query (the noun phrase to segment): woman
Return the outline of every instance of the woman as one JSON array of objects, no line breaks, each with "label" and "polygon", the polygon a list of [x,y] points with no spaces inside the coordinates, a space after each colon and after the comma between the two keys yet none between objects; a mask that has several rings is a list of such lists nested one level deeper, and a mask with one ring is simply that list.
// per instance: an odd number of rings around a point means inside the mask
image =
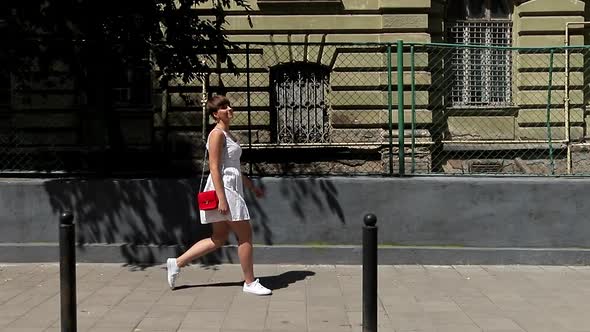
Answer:
[{"label": "woman", "polygon": [[241,173],[240,158],[242,150],[239,144],[229,131],[230,123],[233,117],[233,110],[228,99],[224,96],[214,96],[209,100],[207,105],[209,114],[215,120],[216,125],[209,135],[206,146],[209,153],[209,162],[210,174],[207,179],[204,191],[215,190],[219,201],[217,210],[200,211],[201,224],[212,223],[213,235],[196,243],[179,258],[167,258],[167,270],[169,286],[173,289],[180,269],[195,259],[204,255],[224,245],[231,229],[238,237],[238,254],[244,277],[243,292],[259,295],[268,295],[273,292],[260,284],[259,279],[254,279],[253,262],[252,229],[249,221],[250,217],[243,195],[243,185],[251,190],[258,198],[265,194],[262,189],[255,186],[250,179]]}]

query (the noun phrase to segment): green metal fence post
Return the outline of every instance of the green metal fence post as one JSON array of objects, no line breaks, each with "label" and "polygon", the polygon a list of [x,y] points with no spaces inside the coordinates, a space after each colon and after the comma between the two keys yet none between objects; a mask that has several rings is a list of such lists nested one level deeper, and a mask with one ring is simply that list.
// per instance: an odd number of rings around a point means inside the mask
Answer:
[{"label": "green metal fence post", "polygon": [[403,61],[403,40],[398,40],[397,45],[397,73],[398,111],[398,134],[399,168],[399,175],[404,177],[405,173],[405,165],[404,158],[405,160],[404,149],[404,83],[403,76],[404,72]]},{"label": "green metal fence post", "polygon": [[416,119],[415,106],[416,102],[415,97],[415,60],[414,45],[412,45],[410,53],[411,53],[410,59],[411,63],[411,113],[412,118],[411,121],[411,173],[414,174],[416,169],[415,160],[415,133]]},{"label": "green metal fence post", "polygon": [[253,171],[252,160],[252,130],[251,113],[251,109],[250,74],[250,45],[248,42],[246,45],[246,66],[247,100],[247,106],[248,130],[249,164],[249,175],[251,176]]},{"label": "green metal fence post", "polygon": [[392,121],[392,68],[391,59],[392,55],[391,48],[391,44],[387,44],[387,61],[388,83],[388,119],[389,141],[389,153],[388,157],[389,169],[389,175],[393,175],[393,141],[392,134],[393,130]]},{"label": "green metal fence post", "polygon": [[551,117],[550,113],[551,109],[551,102],[552,82],[553,76],[554,54],[554,49],[551,49],[550,56],[549,73],[548,88],[547,107],[546,116],[546,120],[549,148],[549,153],[551,169],[551,174],[554,175],[555,173],[555,168],[553,150],[552,142],[551,121]]}]

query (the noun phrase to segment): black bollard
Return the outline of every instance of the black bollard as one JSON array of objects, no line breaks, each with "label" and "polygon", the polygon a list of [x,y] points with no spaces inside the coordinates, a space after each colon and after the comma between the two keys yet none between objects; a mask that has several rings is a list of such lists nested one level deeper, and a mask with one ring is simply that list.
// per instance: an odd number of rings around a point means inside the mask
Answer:
[{"label": "black bollard", "polygon": [[376,226],[377,219],[375,215],[370,213],[364,216],[363,237],[363,318],[363,332],[377,332],[377,232],[378,228]]},{"label": "black bollard", "polygon": [[75,226],[73,222],[74,217],[71,212],[67,211],[60,215],[59,237],[60,255],[60,289],[61,311],[61,332],[73,332],[77,331],[76,305],[76,268],[75,264],[76,260],[75,253]]}]

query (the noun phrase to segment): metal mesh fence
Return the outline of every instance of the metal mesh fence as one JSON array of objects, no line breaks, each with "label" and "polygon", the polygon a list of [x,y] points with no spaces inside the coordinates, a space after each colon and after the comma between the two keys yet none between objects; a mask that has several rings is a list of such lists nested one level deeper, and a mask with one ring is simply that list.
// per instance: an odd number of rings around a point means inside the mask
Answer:
[{"label": "metal mesh fence", "polygon": [[96,173],[104,169],[137,173],[148,168],[167,174],[192,174],[201,168],[205,139],[213,123],[205,114],[203,101],[214,94],[227,94],[235,110],[233,130],[244,148],[244,171],[253,175],[415,175],[430,174],[453,175],[590,175],[590,146],[587,142],[587,107],[590,94],[590,47],[518,48],[439,44],[375,44],[311,42],[237,44],[231,56],[236,68],[232,70],[222,63],[209,63],[210,72],[191,82],[172,81],[163,89],[155,83],[146,85],[150,78],[144,71],[127,71],[119,75],[124,82],[113,89],[111,109],[104,114],[90,110],[83,95],[71,81],[52,78],[53,86],[45,84],[48,79],[33,79],[28,90],[18,89],[11,74],[0,74],[0,174],[30,172],[77,172]]},{"label": "metal mesh fence", "polygon": [[47,119],[34,116],[40,111],[31,105],[40,101],[50,103],[54,97],[51,93],[39,94],[34,93],[41,83],[33,81],[31,77],[21,76],[20,81],[26,80],[31,83],[26,86],[15,86],[16,78],[4,68],[0,72],[0,172],[33,173],[63,169],[63,160],[58,157],[57,148],[62,145],[68,133],[63,131],[63,122],[56,119],[57,117]]},{"label": "metal mesh fence", "polygon": [[[27,132],[27,130],[17,130],[4,128],[0,136],[0,170],[5,173],[35,174],[41,172],[53,172],[64,169],[64,162],[57,152],[57,143],[43,138],[44,134],[40,134],[32,132]],[[38,147],[39,142],[38,139],[42,139],[43,148]]]},{"label": "metal mesh fence", "polygon": [[[412,138],[411,151],[411,173],[472,174],[564,175],[584,173],[587,168],[583,144],[585,136],[584,111],[587,102],[584,82],[588,48],[520,49],[467,46],[425,45],[410,45],[409,49],[412,61],[411,79],[413,127],[427,130],[431,141],[421,145]],[[425,170],[416,167],[416,152],[422,148],[426,148],[431,159],[430,168]]]},{"label": "metal mesh fence", "polygon": [[[34,51],[31,56],[13,69],[9,66],[0,66],[0,175],[6,176],[99,175],[146,174],[162,169],[162,158],[157,141],[154,137],[154,127],[159,125],[154,116],[154,97],[159,92],[152,88],[152,74],[146,65],[124,66],[120,63],[110,66],[105,64],[102,84],[97,83],[88,88],[90,79],[86,79],[73,64],[60,61],[53,57],[42,58]],[[59,41],[45,40],[46,46],[59,47]]]},{"label": "metal mesh fence", "polygon": [[203,162],[209,120],[204,108],[207,97],[207,75],[200,74],[194,81],[186,83],[179,80],[170,82],[166,88],[160,91],[162,97],[158,99],[159,105],[155,105],[155,144],[159,145],[164,154],[168,164],[166,172],[174,172],[178,170],[185,172],[193,173],[201,169]]},{"label": "metal mesh fence", "polygon": [[248,171],[254,174],[386,174],[391,173],[387,166],[388,108],[391,104],[388,95],[389,81],[387,47],[382,45],[329,44],[323,43],[290,43],[254,44],[240,45],[241,52],[233,56],[239,75],[232,74],[228,69],[222,68],[211,80],[211,90],[225,93],[233,103],[236,114],[232,124],[248,147],[246,158]]},{"label": "metal mesh fence", "polygon": [[[558,51],[563,58],[562,63],[564,63],[567,71],[558,75],[562,75],[563,88],[562,92],[564,97],[564,117],[556,116],[554,121],[563,125],[562,130],[566,146],[566,174],[581,175],[586,175],[590,174],[590,149],[588,149],[588,114],[587,110],[590,99],[590,48],[571,48]],[[558,79],[558,84],[561,83]]]}]

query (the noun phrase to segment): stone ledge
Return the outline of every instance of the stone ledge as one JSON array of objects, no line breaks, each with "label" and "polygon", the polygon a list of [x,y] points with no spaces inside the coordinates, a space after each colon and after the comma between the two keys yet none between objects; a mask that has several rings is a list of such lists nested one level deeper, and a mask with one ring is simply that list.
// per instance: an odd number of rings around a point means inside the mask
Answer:
[{"label": "stone ledge", "polygon": [[567,1],[538,0],[532,0],[518,6],[518,12],[520,16],[535,14],[548,14],[555,15],[555,13],[563,13],[567,12],[576,13],[584,13],[584,1],[577,0]]},{"label": "stone ledge", "polygon": [[[512,264],[535,265],[590,265],[590,249],[578,248],[522,248],[516,247],[506,248],[421,246],[381,246],[378,250],[378,265],[399,264],[469,265],[505,265]],[[255,264],[331,264],[354,265],[362,264],[362,247],[357,245],[328,245],[324,246],[284,245],[277,246],[255,245]],[[115,263],[144,265],[161,264],[169,257],[175,256],[182,252],[180,246],[159,246],[115,244],[77,246],[77,263]],[[59,247],[57,243],[24,244],[20,243],[2,243],[0,247],[0,262],[10,263],[45,262],[59,262]],[[238,263],[237,246],[231,245],[205,257],[198,262],[205,264]]]}]

